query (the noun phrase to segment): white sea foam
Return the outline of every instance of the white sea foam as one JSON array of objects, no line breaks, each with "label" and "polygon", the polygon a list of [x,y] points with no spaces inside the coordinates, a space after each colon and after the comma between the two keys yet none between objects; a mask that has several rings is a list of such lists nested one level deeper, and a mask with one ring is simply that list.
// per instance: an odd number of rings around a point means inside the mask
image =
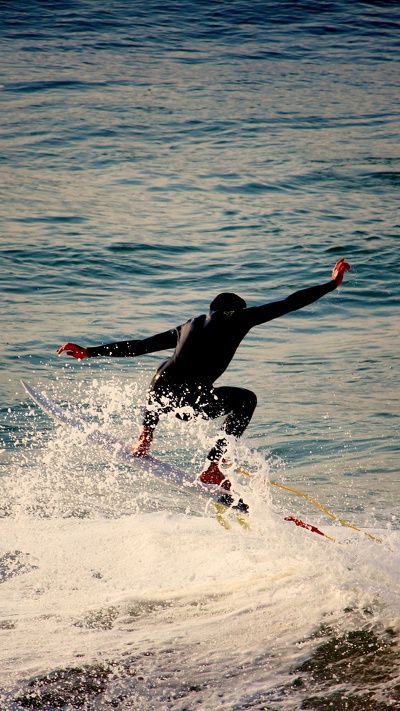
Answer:
[{"label": "white sea foam", "polygon": [[262,516],[250,517],[251,531],[244,530],[236,521],[228,532],[213,519],[164,512],[142,513],[117,519],[84,520],[51,518],[47,520],[25,517],[1,520],[1,556],[12,552],[21,563],[18,571],[6,565],[1,594],[2,645],[0,655],[1,684],[70,664],[122,658],[123,654],[183,646],[187,649],[187,665],[194,671],[203,653],[211,666],[232,663],[238,665],[267,653],[283,655],[286,669],[299,653],[299,644],[322,623],[340,619],[345,608],[375,607],[387,624],[398,624],[399,537],[395,533],[381,532],[382,545],[335,527],[325,527],[325,531],[337,538],[337,544],[298,528],[266,509]]},{"label": "white sea foam", "polygon": [[[78,432],[56,427],[46,443],[40,434],[34,447],[21,452],[19,463],[14,463],[13,476],[4,481],[13,515],[1,519],[0,562],[2,566],[0,680],[3,686],[58,667],[120,658],[129,653],[160,652],[168,648],[185,651],[186,669],[194,678],[202,665],[203,676],[222,674],[227,665],[252,667],[256,686],[258,660],[272,655],[279,658],[284,671],[301,655],[305,639],[324,623],[341,624],[345,609],[360,610],[368,606],[379,610],[380,624],[398,625],[399,534],[388,529],[374,533],[383,543],[364,536],[364,532],[335,525],[317,509],[307,512],[307,522],[316,524],[335,542],[283,520],[286,515],[299,513],[290,508],[294,501],[276,502],[269,480],[269,462],[243,445],[230,454],[249,465],[253,478],[230,471],[230,475],[251,506],[248,531],[231,514],[228,531],[218,523],[211,507],[178,494],[127,467],[118,467],[106,455],[83,443]],[[96,417],[101,428],[128,429],[132,407],[132,393],[114,383],[92,383],[86,392],[80,392],[87,418]],[[161,428],[159,447],[166,447],[170,457],[183,456],[196,467],[196,449],[212,440],[214,424],[180,424],[170,418]],[[278,673],[275,664],[271,684]]]}]

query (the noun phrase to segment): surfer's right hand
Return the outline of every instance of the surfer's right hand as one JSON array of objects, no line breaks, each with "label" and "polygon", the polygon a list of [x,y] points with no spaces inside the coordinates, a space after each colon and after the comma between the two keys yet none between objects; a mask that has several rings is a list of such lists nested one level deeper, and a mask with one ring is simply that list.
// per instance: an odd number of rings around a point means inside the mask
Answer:
[{"label": "surfer's right hand", "polygon": [[61,355],[62,352],[66,352],[66,354],[80,360],[87,357],[87,353],[86,349],[76,344],[69,342],[57,349],[57,355]]}]

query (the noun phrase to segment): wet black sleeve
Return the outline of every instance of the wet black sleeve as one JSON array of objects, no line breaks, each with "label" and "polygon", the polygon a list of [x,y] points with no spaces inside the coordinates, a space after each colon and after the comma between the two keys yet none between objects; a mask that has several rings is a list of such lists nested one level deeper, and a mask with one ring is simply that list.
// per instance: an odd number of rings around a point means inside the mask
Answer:
[{"label": "wet black sleeve", "polygon": [[87,356],[88,358],[101,356],[114,357],[131,357],[138,356],[166,349],[175,348],[177,344],[177,329],[173,329],[145,339],[139,340],[124,341],[103,345],[96,347],[87,347]]},{"label": "wet black sleeve", "polygon": [[274,319],[286,314],[300,309],[314,302],[322,297],[336,288],[336,282],[332,280],[325,284],[301,290],[296,292],[287,298],[281,301],[274,302],[257,307],[251,307],[243,311],[248,321],[249,328]]}]

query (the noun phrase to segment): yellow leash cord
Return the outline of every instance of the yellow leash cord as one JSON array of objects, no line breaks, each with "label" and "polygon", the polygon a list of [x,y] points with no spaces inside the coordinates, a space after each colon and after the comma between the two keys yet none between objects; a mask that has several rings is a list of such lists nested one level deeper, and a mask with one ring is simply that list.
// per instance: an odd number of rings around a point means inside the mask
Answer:
[{"label": "yellow leash cord", "polygon": [[[309,501],[319,508],[325,513],[332,518],[342,525],[362,533],[371,539],[382,544],[381,540],[366,532],[360,529],[355,526],[350,524],[339,518],[314,499],[308,495],[304,493],[289,487],[283,485],[273,481],[268,482],[274,486],[281,489],[297,495],[302,497]],[[253,479],[255,475],[251,474],[242,468],[238,466],[235,470]]]}]

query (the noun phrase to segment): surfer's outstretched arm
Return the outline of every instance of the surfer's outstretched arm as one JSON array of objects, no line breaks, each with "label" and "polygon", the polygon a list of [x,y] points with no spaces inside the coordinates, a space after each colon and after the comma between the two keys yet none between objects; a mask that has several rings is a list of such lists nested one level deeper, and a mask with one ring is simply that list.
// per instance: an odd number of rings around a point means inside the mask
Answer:
[{"label": "surfer's outstretched arm", "polygon": [[94,347],[85,348],[73,343],[67,343],[59,348],[57,352],[60,356],[63,351],[69,356],[80,359],[103,356],[112,357],[132,357],[167,349],[175,348],[177,343],[177,329],[173,329],[145,339],[140,340],[122,341]]},{"label": "surfer's outstretched arm", "polygon": [[334,290],[342,283],[345,271],[350,270],[349,264],[342,258],[335,265],[332,272],[332,277],[330,281],[324,284],[300,290],[294,293],[284,300],[274,302],[257,307],[251,307],[243,311],[251,327],[261,324],[279,317],[286,314],[303,308],[320,299],[321,297]]}]

